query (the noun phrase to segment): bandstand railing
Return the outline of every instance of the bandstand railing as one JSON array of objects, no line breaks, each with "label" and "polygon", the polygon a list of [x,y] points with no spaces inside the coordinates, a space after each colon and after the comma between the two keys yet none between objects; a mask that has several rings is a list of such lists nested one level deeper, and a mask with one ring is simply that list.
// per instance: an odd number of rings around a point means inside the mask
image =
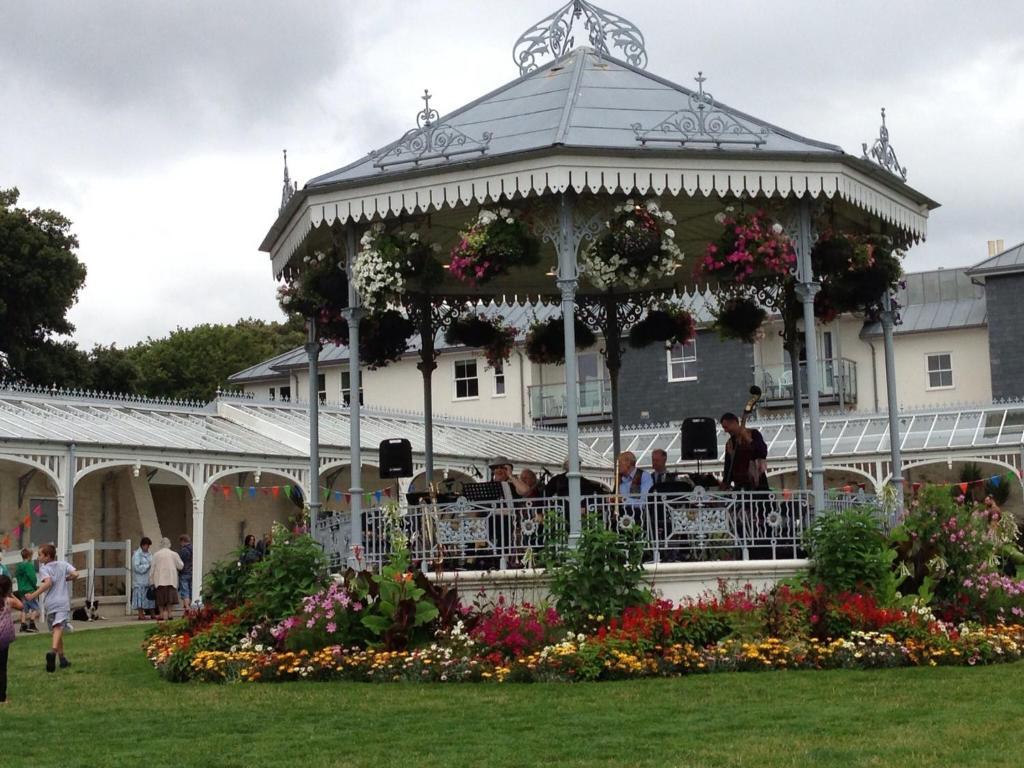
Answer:
[{"label": "bandstand railing", "polygon": [[[407,540],[412,560],[425,570],[501,570],[541,565],[541,553],[567,547],[565,532],[568,525],[568,498],[550,498],[473,501],[462,498],[453,503],[385,506],[362,510],[362,547],[353,553],[350,516],[345,511],[322,516],[314,530],[314,537],[323,545],[333,569],[345,568],[356,557],[360,568],[378,569],[391,551],[391,530],[401,533]],[[715,560],[772,560],[804,557],[803,540],[815,517],[812,491],[709,491],[697,488],[693,493],[650,494],[646,503],[638,504],[606,495],[582,497],[582,510],[586,519],[600,521],[607,529],[622,531],[638,525],[644,542],[644,561],[652,563]],[[860,493],[828,496],[825,508],[872,507],[882,519],[888,521],[877,498]]]}]

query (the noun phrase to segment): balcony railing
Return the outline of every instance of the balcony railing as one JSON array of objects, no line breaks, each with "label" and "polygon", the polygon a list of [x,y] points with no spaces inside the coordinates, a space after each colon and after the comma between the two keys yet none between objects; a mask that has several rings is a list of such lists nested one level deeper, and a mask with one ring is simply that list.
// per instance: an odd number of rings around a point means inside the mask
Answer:
[{"label": "balcony railing", "polygon": [[[531,418],[536,422],[564,419],[566,412],[566,384],[554,384],[529,386],[529,397]],[[611,415],[611,396],[610,383],[606,380],[591,380],[577,384],[579,417],[589,418]]]},{"label": "balcony railing", "polygon": [[[489,570],[537,566],[541,552],[569,546],[563,534],[568,524],[569,499],[562,497],[492,501],[470,501],[464,498],[452,503],[387,506],[362,511],[362,546],[356,554],[351,546],[351,514],[342,511],[319,519],[313,535],[323,546],[333,569],[344,569],[355,555],[361,567],[377,569],[387,560],[390,550],[390,531],[396,528],[407,537],[410,555],[422,570]],[[638,525],[644,540],[644,562],[790,559],[804,556],[803,539],[814,518],[813,496],[808,491],[757,491],[721,492],[699,489],[688,493],[650,494],[643,503],[628,504],[611,496],[584,496],[580,508],[585,518],[617,532]],[[873,508],[883,521],[887,519],[878,498],[860,495],[826,498],[826,510],[850,505]]]},{"label": "balcony railing", "polygon": [[[819,384],[819,402],[823,405],[835,405],[844,408],[857,404],[857,367],[854,361],[843,358],[820,360],[817,365]],[[762,406],[767,408],[793,406],[793,369],[781,366],[754,367],[754,383],[761,388],[763,393]],[[800,363],[802,401],[806,402],[808,393],[806,363]]]}]

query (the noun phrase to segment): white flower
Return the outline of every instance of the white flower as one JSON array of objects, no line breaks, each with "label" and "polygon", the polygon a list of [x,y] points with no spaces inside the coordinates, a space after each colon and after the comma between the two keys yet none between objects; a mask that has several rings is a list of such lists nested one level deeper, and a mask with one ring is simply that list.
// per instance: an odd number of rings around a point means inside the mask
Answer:
[{"label": "white flower", "polygon": [[715,215],[714,219],[716,223],[720,225],[725,222],[726,216],[724,212],[720,212]]},{"label": "white flower", "polygon": [[511,217],[507,217],[505,220],[507,224],[512,224],[514,223],[514,219]]},{"label": "white flower", "polygon": [[675,237],[675,233],[674,230],[670,229],[666,229],[664,233],[666,237],[671,239]]},{"label": "white flower", "polygon": [[504,218],[510,219],[511,215],[511,210],[508,208],[500,208],[499,211],[499,215]]},{"label": "white flower", "polygon": [[778,223],[772,224],[771,230],[773,234],[778,235],[782,234],[784,228]]},{"label": "white flower", "polygon": [[420,238],[420,237],[419,233],[415,232],[414,232],[409,235],[409,240],[412,242],[419,242]]},{"label": "white flower", "polygon": [[635,227],[635,223],[632,219],[628,219],[624,224],[626,228],[631,228]]}]

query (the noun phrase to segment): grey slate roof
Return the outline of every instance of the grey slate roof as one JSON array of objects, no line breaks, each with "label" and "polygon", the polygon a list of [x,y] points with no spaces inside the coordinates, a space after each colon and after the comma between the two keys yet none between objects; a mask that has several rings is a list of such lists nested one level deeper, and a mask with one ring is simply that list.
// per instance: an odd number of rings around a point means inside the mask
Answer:
[{"label": "grey slate roof", "polygon": [[[907,274],[904,278],[907,286],[898,292],[897,299],[901,306],[900,314],[901,322],[893,331],[897,334],[916,333],[985,326],[987,322],[987,308],[984,289],[970,281],[971,270],[960,269],[937,270]],[[863,336],[879,336],[883,332],[879,322],[865,324]]]},{"label": "grey slate roof", "polygon": [[1024,271],[1024,241],[973,266],[966,271],[969,276],[984,278],[991,275],[1018,273]]},{"label": "grey slate roof", "polygon": [[[665,151],[665,144],[640,145],[631,126],[636,123],[649,130],[671,115],[688,107],[696,92],[588,48],[578,48],[544,66],[440,118],[437,124],[446,124],[477,141],[487,132],[493,134],[485,158],[527,153],[557,146],[584,149]],[[729,152],[817,154],[823,156],[844,155],[841,147],[805,138],[716,102],[716,108],[743,126],[758,132],[765,128],[764,143],[758,149],[752,145],[726,144]],[[307,189],[372,178],[382,178],[414,168],[409,164],[379,170],[372,155],[340,169],[319,176],[307,182]],[[419,167],[466,164],[480,159],[480,154],[466,154],[448,161],[438,159],[421,163]],[[722,152],[710,144],[688,144],[686,152]],[[399,143],[400,139],[380,149],[382,153]],[[712,94],[716,89],[714,81],[707,85]],[[673,151],[681,151],[680,145],[672,145]]]}]

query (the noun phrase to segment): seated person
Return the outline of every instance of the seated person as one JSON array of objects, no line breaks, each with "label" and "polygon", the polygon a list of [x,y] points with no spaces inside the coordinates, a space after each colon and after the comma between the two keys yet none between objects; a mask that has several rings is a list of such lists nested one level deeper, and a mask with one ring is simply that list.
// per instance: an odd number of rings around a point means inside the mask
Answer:
[{"label": "seated person", "polygon": [[650,472],[655,485],[666,482],[675,481],[678,477],[677,473],[667,471],[667,452],[663,449],[658,448],[651,452],[651,458],[652,468]]},{"label": "seated person", "polygon": [[521,498],[539,498],[542,494],[537,476],[533,470],[526,468],[520,472],[518,477],[513,475],[510,479],[510,482]]}]

